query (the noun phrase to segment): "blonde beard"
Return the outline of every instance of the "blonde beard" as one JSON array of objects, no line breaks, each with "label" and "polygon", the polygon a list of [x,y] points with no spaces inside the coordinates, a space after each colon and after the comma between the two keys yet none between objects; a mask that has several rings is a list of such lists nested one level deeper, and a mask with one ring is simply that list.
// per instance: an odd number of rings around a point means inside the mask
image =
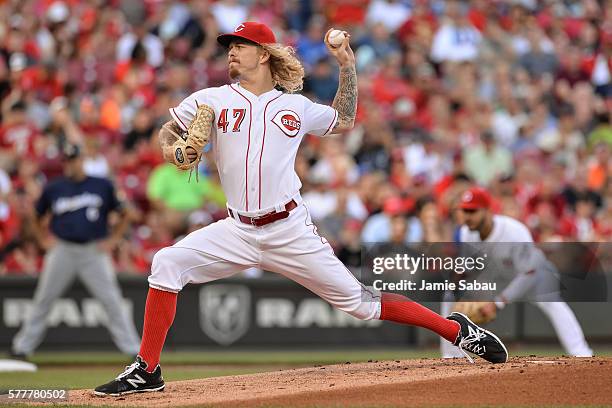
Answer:
[{"label": "blonde beard", "polygon": [[240,72],[236,69],[228,68],[228,73],[229,77],[233,80],[238,79],[240,76]]}]

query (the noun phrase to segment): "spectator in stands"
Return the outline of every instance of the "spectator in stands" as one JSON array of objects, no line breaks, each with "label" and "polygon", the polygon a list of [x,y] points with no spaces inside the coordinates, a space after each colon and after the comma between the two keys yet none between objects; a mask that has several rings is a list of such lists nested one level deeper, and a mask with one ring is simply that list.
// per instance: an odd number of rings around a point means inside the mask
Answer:
[{"label": "spectator in stands", "polygon": [[326,58],[322,58],[317,61],[311,69],[311,74],[306,80],[304,86],[304,90],[312,94],[316,99],[322,103],[331,103],[335,97],[335,93],[334,89],[337,89],[338,83],[338,76],[329,63]]},{"label": "spectator in stands", "polygon": [[481,137],[481,143],[476,146],[467,148],[464,152],[464,160],[467,174],[481,185],[485,186],[492,182],[495,178],[502,177],[511,174],[513,170],[512,156],[509,150],[497,144],[493,135],[490,131],[485,131]]},{"label": "spectator in stands", "polygon": [[4,168],[10,168],[15,166],[17,161],[27,157],[31,157],[35,156],[35,147],[37,139],[41,137],[40,131],[34,126],[27,116],[26,109],[26,105],[24,101],[17,101],[10,106],[3,113],[4,120],[0,128],[0,162]]},{"label": "spectator in stands", "polygon": [[478,47],[481,41],[482,36],[469,20],[466,12],[465,5],[457,0],[450,0],[445,3],[445,18],[435,34],[431,48],[431,57],[434,62],[440,63],[445,61],[454,62],[474,60],[478,55]]},{"label": "spectator in stands", "polygon": [[[189,176],[164,169],[153,130],[168,120],[168,108],[195,90],[227,82],[226,58],[215,42],[218,32],[233,31],[238,23],[251,19],[268,23],[282,41],[296,46],[307,66],[305,92],[328,104],[334,96],[335,68],[327,59],[321,36],[329,26],[349,30],[358,65],[359,92],[356,128],[341,139],[305,137],[296,164],[313,218],[320,228],[333,230],[335,250],[352,260],[359,245],[354,238],[390,240],[391,226],[383,204],[392,196],[408,202],[402,209],[407,217],[416,199],[434,196],[443,231],[453,226],[453,201],[471,178],[494,189],[500,200],[500,209],[526,221],[537,239],[576,239],[575,221],[578,198],[587,195],[594,208],[580,201],[581,225],[591,218],[594,227],[591,239],[612,240],[610,213],[612,122],[612,2],[589,1],[580,3],[543,1],[489,1],[359,0],[307,1],[256,0],[116,2],[76,1],[26,0],[0,3],[0,71],[0,167],[13,185],[0,204],[1,251],[12,268],[31,271],[37,263],[32,249],[7,244],[22,233],[23,214],[15,203],[26,202],[39,183],[62,173],[62,162],[56,145],[65,139],[92,144],[92,167],[116,180],[121,191],[143,214],[115,260],[127,271],[147,271],[150,254],[186,231],[189,214],[204,209],[214,220],[224,216],[224,199],[216,193],[212,179],[176,183],[186,190],[167,196],[160,191],[174,191],[173,180]],[[169,232],[156,208],[179,203],[180,227]],[[408,240],[420,240],[423,232],[408,218]],[[547,193],[549,178],[556,178],[557,185]],[[558,206],[559,189],[565,205]],[[433,204],[425,212],[433,214]]]},{"label": "spectator in stands", "polygon": [[[367,243],[386,242],[391,241],[394,232],[397,233],[397,230],[394,231],[392,221],[394,217],[404,217],[414,209],[414,201],[412,200],[394,196],[386,199],[383,207],[383,211],[370,217],[364,226],[361,235],[362,241]],[[422,230],[419,221],[411,216],[405,228],[404,243],[416,242],[420,242],[422,235]]]},{"label": "spectator in stands", "polygon": [[380,23],[384,25],[386,29],[392,32],[395,31],[407,21],[411,14],[410,10],[404,2],[396,0],[373,0],[370,4],[367,11],[366,20],[370,26],[374,26]]},{"label": "spectator in stands", "polygon": [[600,142],[604,142],[611,146],[612,146],[612,127],[610,119],[612,117],[612,113],[608,112],[596,115],[595,119],[596,123],[594,128],[589,134],[587,138],[589,146],[594,146]]},{"label": "spectator in stands", "polygon": [[[323,40],[326,31],[325,28],[325,22],[320,18],[313,18],[310,21],[305,33],[299,37],[296,47],[301,59],[304,63],[305,69],[310,72],[320,61],[327,59],[328,53]],[[328,62],[327,66],[332,66]]]},{"label": "spectator in stands", "polygon": [[422,231],[422,242],[428,243],[443,242],[449,242],[451,239],[451,233],[448,228],[448,224],[443,223],[443,218],[441,214],[434,198],[430,196],[425,196],[417,201],[415,209]]},{"label": "spectator in stands", "polygon": [[249,13],[249,8],[237,0],[221,0],[211,4],[211,11],[219,28],[219,31],[223,33],[229,32],[233,32],[236,27],[241,23],[248,20],[247,18]]},{"label": "spectator in stands", "polygon": [[164,60],[163,42],[157,36],[148,31],[146,22],[140,21],[135,21],[127,32],[123,34],[117,43],[116,55],[117,61],[121,62],[130,60],[134,55],[136,50],[142,49],[143,51],[136,51],[136,54],[140,53],[145,56],[146,62],[151,66],[156,68],[161,66]]},{"label": "spectator in stands", "polygon": [[521,55],[519,59],[520,66],[524,68],[532,78],[539,79],[544,75],[555,76],[556,71],[559,63],[555,54],[552,43],[544,37],[542,30],[537,27],[533,27],[528,30],[527,37],[529,44],[528,51]]},{"label": "spectator in stands", "polygon": [[173,164],[163,163],[154,168],[147,185],[147,196],[156,210],[163,212],[169,227],[175,235],[181,233],[186,227],[187,218],[190,212],[202,208],[206,202],[210,201],[221,207],[225,205],[225,197],[217,183],[213,179],[203,175],[199,177],[198,182],[188,183],[189,175],[177,169]]}]

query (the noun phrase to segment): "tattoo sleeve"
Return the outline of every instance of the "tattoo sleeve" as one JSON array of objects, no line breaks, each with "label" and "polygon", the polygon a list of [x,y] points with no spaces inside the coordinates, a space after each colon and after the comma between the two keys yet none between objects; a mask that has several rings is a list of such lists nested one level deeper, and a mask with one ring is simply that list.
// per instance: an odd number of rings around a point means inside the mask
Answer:
[{"label": "tattoo sleeve", "polygon": [[170,120],[163,125],[159,133],[159,137],[160,143],[171,144],[181,135],[184,133],[177,123],[172,120]]},{"label": "tattoo sleeve", "polygon": [[170,120],[163,125],[159,132],[158,137],[159,142],[161,147],[164,154],[164,159],[167,161],[173,159],[170,156],[166,157],[167,155],[168,147],[172,146],[177,139],[184,133],[177,123],[173,120]]},{"label": "tattoo sleeve", "polygon": [[332,131],[342,129],[349,129],[353,127],[356,114],[357,104],[357,78],[355,66],[349,66],[345,67],[341,67],[339,77],[339,86],[332,105],[338,112],[338,117],[337,122]]}]

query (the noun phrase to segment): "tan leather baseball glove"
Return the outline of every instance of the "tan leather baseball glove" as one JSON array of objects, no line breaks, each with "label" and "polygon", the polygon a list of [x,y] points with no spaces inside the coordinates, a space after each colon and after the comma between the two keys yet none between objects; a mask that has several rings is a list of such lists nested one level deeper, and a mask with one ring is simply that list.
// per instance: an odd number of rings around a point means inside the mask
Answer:
[{"label": "tan leather baseball glove", "polygon": [[458,312],[463,314],[470,318],[474,323],[479,324],[484,324],[490,322],[496,318],[496,308],[487,308],[489,313],[484,313],[484,306],[491,304],[493,302],[482,302],[465,301],[461,302],[455,302],[452,308],[452,312]]},{"label": "tan leather baseball glove", "polygon": [[167,132],[164,137],[160,137],[160,142],[163,154],[165,160],[176,165],[180,170],[193,170],[198,164],[202,156],[204,147],[208,144],[210,136],[210,132],[214,119],[214,111],[212,107],[203,104],[198,107],[194,118],[188,128],[187,132],[181,132],[179,127],[172,122],[167,123],[163,127]]}]

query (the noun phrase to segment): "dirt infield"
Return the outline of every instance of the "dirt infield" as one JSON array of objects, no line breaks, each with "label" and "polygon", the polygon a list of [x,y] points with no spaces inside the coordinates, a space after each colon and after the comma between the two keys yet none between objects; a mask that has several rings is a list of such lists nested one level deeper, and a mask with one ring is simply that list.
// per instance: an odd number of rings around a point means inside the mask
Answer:
[{"label": "dirt infield", "polygon": [[132,395],[119,398],[93,396],[90,390],[71,391],[69,404],[132,406],[144,406],[148,407],[202,405],[211,406],[301,406],[430,406],[437,405],[452,406],[492,405],[517,406],[568,405],[612,405],[612,358],[554,358],[519,357],[511,359],[507,364],[493,365],[480,361],[472,365],[465,361],[430,359],[343,364],[247,375],[221,377],[167,383],[166,392]]}]

